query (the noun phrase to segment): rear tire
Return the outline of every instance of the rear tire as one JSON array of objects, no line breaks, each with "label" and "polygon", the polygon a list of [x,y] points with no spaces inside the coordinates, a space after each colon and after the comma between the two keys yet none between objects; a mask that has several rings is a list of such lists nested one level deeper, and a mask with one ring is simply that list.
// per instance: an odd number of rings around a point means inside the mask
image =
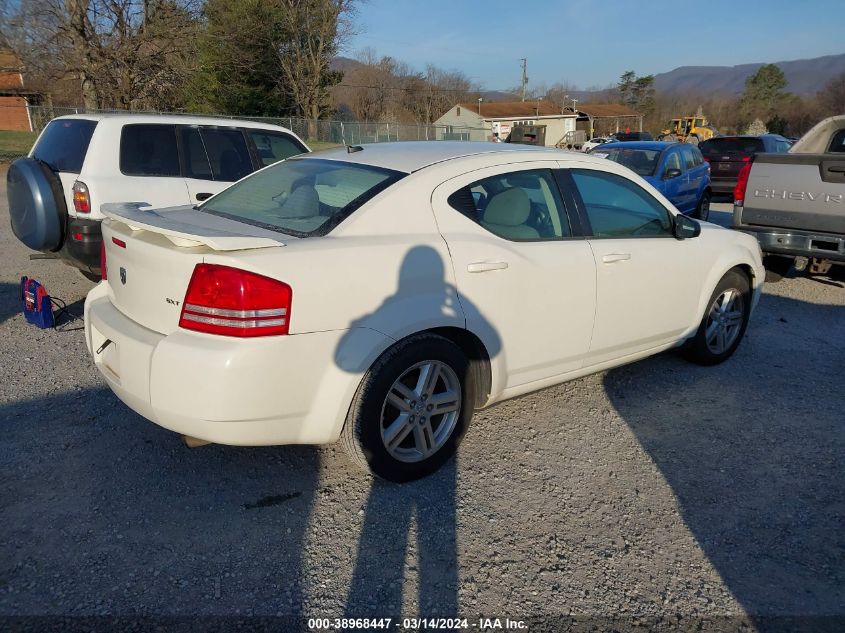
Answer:
[{"label": "rear tire", "polygon": [[710,209],[711,195],[709,191],[703,192],[693,215],[694,218],[704,221],[708,221],[709,217]]},{"label": "rear tire", "polygon": [[94,283],[99,283],[102,279],[101,275],[93,273],[83,270],[79,269],[79,271],[85,278]]},{"label": "rear tire", "polygon": [[736,350],[744,335],[749,319],[751,304],[751,288],[747,277],[735,269],[725,274],[712,293],[704,315],[695,336],[690,340],[683,350],[684,356],[692,362],[707,366],[718,364],[728,359]]},{"label": "rear tire", "polygon": [[469,370],[469,361],[461,349],[450,340],[435,334],[420,334],[401,341],[382,354],[364,376],[350,407],[341,437],[343,447],[357,465],[377,476],[393,482],[405,482],[423,477],[435,471],[453,455],[469,426],[475,400],[475,386]]}]

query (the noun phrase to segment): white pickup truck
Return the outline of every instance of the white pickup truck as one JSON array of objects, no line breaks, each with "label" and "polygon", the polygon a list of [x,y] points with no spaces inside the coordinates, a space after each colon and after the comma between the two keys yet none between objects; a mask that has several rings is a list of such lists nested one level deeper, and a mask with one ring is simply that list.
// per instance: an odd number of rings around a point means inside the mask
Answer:
[{"label": "white pickup truck", "polygon": [[821,121],[802,137],[786,154],[758,154],[741,170],[734,194],[733,228],[756,235],[766,258],[766,268],[777,276],[784,274],[793,266],[797,270],[824,273],[834,264],[845,265],[845,115],[838,115]]}]

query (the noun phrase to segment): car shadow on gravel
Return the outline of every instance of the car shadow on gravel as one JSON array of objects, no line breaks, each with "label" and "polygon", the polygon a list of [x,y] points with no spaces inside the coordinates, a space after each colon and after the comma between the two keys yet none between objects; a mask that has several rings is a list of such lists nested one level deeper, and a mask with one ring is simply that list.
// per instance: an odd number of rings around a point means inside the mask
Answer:
[{"label": "car shadow on gravel", "polygon": [[21,312],[22,309],[20,295],[21,289],[20,284],[16,284],[0,282],[0,325],[8,319]]},{"label": "car shadow on gravel", "polygon": [[0,451],[0,580],[0,614],[124,615],[133,617],[175,615],[302,615],[306,607],[306,582],[303,566],[309,522],[318,487],[320,460],[316,447],[236,447],[211,445],[189,450],[175,434],[150,423],[128,409],[107,389],[84,389],[33,400],[0,404],[0,425],[5,431]]},{"label": "car shadow on gravel", "polygon": [[711,368],[692,366],[671,352],[607,372],[603,384],[611,401],[674,492],[681,515],[700,546],[735,597],[762,631],[773,630],[772,616],[842,616],[845,597],[845,532],[842,528],[845,492],[841,458],[845,452],[845,427],[842,415],[842,360],[845,355],[845,308],[765,295],[766,312],[756,314],[736,355],[724,364]]}]

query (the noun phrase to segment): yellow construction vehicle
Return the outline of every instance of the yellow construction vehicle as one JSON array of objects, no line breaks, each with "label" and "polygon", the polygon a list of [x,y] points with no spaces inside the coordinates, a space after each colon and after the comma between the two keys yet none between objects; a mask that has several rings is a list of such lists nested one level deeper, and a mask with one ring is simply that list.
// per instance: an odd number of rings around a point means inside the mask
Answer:
[{"label": "yellow construction vehicle", "polygon": [[661,134],[658,136],[658,140],[674,140],[696,144],[702,141],[709,139],[718,134],[717,130],[708,124],[707,119],[701,116],[689,116],[681,118],[671,119],[669,128],[663,130]]}]

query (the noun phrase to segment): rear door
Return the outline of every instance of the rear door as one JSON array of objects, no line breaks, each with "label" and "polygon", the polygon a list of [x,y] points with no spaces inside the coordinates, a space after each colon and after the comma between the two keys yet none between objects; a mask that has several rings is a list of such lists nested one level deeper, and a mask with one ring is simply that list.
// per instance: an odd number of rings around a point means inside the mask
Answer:
[{"label": "rear door", "polygon": [[223,190],[232,183],[248,175],[255,170],[244,133],[240,128],[213,126],[181,126],[180,132],[186,184],[193,204],[200,202]]},{"label": "rear door", "polygon": [[39,137],[29,156],[45,162],[60,178],[68,212],[72,216],[76,215],[73,204],[73,195],[72,188],[79,175],[83,165],[91,139],[98,124],[97,121],[85,119],[57,119],[50,122]]},{"label": "rear door", "polygon": [[447,242],[453,264],[460,302],[467,319],[467,327],[481,337],[493,357],[503,358],[506,369],[505,389],[548,378],[579,369],[588,350],[595,308],[595,266],[590,248],[563,204],[556,180],[557,161],[539,161],[483,169],[451,179],[434,190],[432,202],[439,230]]}]

